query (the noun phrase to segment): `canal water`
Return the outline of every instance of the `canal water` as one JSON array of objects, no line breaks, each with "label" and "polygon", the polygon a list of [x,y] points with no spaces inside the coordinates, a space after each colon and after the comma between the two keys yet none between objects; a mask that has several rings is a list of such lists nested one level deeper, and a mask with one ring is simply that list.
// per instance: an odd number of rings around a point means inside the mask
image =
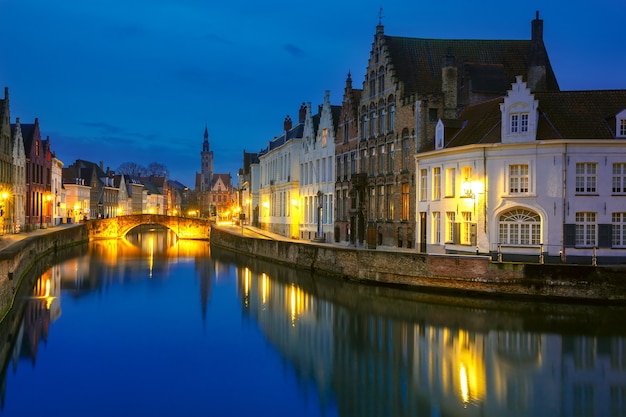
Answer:
[{"label": "canal water", "polygon": [[618,306],[595,306],[448,296],[361,285],[319,276],[210,247],[206,242],[180,241],[164,230],[144,228],[121,240],[100,241],[60,253],[54,261],[35,269],[35,287],[24,292],[0,329],[2,369],[0,415],[5,416],[407,416],[626,416],[626,309]]}]

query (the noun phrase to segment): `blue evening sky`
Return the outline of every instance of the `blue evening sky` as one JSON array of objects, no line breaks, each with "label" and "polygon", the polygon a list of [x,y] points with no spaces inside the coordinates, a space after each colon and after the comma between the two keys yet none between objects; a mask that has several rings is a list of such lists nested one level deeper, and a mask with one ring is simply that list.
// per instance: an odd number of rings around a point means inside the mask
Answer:
[{"label": "blue evening sky", "polygon": [[204,127],[208,126],[211,148],[215,153],[215,172],[232,174],[234,182],[241,166],[243,149],[259,152],[274,137],[281,134],[286,114],[296,120],[300,103],[311,102],[315,109],[323,100],[325,90],[331,90],[331,103],[340,106],[347,73],[351,72],[355,89],[361,86],[381,6],[386,35],[413,37],[460,39],[530,39],[531,22],[537,9],[544,22],[544,42],[562,90],[626,89],[625,25],[626,4],[625,0],[504,2],[499,1],[337,1],[319,0],[311,2],[286,1],[134,0],[0,0],[0,87],[9,87],[12,124],[18,116],[22,123],[32,123],[38,116],[43,136],[49,136],[58,158],[68,165],[79,158],[99,162],[114,169],[125,161],[163,163],[169,168],[170,176],[193,188],[200,161]]}]

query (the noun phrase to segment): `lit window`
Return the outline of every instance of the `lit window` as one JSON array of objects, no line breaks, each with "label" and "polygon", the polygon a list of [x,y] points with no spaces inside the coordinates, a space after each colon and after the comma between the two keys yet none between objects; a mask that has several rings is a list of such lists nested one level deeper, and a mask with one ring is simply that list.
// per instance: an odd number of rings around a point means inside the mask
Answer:
[{"label": "lit window", "polygon": [[446,168],[446,173],[445,196],[448,197],[454,197],[455,193],[455,168],[448,168],[447,170]]},{"label": "lit window", "polygon": [[454,238],[455,213],[456,212],[446,212],[446,237],[445,235],[446,242],[453,242]]},{"label": "lit window", "polygon": [[420,201],[426,201],[427,197],[427,170],[425,169],[421,169],[420,172]]},{"label": "lit window", "polygon": [[432,173],[433,171],[433,187],[432,191],[433,195],[433,200],[439,200],[441,196],[441,171],[440,167],[434,167]]},{"label": "lit window", "polygon": [[523,194],[529,192],[529,172],[527,164],[515,164],[509,166],[509,194]]},{"label": "lit window", "polygon": [[597,169],[597,164],[593,163],[576,163],[576,193],[596,193],[596,185],[597,179],[596,175]]},{"label": "lit window", "polygon": [[463,223],[462,224],[462,230],[461,243],[467,245],[471,244],[471,229],[472,213],[470,212],[462,212]]},{"label": "lit window", "polygon": [[621,119],[619,122],[619,136],[622,137],[626,137],[626,119]]},{"label": "lit window", "polygon": [[433,243],[436,244],[440,244],[441,242],[441,219],[440,212],[433,212],[432,215],[432,229]]},{"label": "lit window", "polygon": [[577,212],[575,216],[576,225],[575,223],[576,246],[583,247],[596,247],[597,237],[596,212]]},{"label": "lit window", "polygon": [[400,220],[408,220],[409,218],[410,203],[409,184],[407,183],[403,183],[402,186],[402,219]]}]

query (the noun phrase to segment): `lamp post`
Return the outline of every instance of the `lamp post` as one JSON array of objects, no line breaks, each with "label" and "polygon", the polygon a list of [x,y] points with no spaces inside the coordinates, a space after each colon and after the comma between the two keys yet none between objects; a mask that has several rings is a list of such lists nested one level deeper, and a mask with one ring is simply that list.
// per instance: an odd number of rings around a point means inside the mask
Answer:
[{"label": "lamp post", "polygon": [[322,240],[323,238],[322,220],[323,210],[323,201],[322,199],[323,195],[320,189],[317,194],[318,200],[318,205],[317,209],[318,213],[318,219],[317,236],[316,236],[318,240]]}]

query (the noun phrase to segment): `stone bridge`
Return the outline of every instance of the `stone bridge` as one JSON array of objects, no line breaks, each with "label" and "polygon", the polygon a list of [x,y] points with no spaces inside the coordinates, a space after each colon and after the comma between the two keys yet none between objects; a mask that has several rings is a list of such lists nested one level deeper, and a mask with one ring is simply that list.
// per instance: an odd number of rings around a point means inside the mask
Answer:
[{"label": "stone bridge", "polygon": [[89,220],[87,226],[89,235],[89,239],[99,239],[120,238],[125,236],[129,231],[138,226],[143,225],[159,225],[167,227],[175,233],[179,239],[209,239],[211,226],[208,219],[171,216],[151,214],[136,214],[105,219]]}]

